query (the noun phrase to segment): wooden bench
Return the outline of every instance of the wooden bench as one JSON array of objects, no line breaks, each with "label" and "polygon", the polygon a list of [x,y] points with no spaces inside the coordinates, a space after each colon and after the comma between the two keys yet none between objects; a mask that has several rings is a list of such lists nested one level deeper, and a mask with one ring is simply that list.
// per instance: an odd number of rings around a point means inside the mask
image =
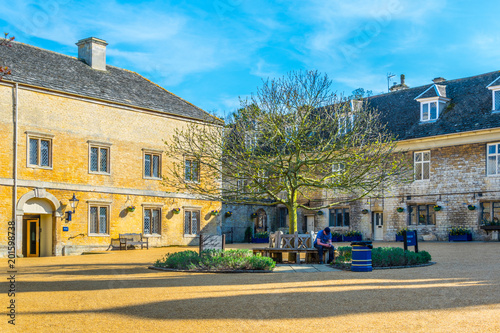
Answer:
[{"label": "wooden bench", "polygon": [[[296,233],[289,235],[284,234],[280,231],[270,235],[269,247],[263,248],[254,248],[253,251],[254,255],[259,253],[263,256],[269,257],[279,263],[283,261],[283,253],[291,254],[295,254],[295,263],[300,263],[300,254],[305,252],[305,262],[308,263],[319,262],[318,250],[314,246],[314,242],[316,235],[313,231],[307,234],[300,234]],[[324,258],[326,259],[328,255],[327,249],[324,249]]]},{"label": "wooden bench", "polygon": [[141,245],[141,249],[143,249],[145,244],[147,249],[149,249],[148,238],[144,237],[142,233],[125,233],[123,234],[119,234],[119,245],[121,251],[124,247],[126,251],[128,247],[129,246]]}]

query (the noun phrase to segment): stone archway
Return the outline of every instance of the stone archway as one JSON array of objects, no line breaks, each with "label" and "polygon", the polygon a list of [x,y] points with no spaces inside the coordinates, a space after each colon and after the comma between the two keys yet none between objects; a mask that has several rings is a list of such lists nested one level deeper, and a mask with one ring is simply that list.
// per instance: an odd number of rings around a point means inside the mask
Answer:
[{"label": "stone archway", "polygon": [[37,255],[45,256],[49,256],[54,254],[56,239],[56,224],[57,218],[62,216],[60,203],[55,196],[44,189],[33,189],[22,196],[18,201],[16,207],[16,249],[18,253],[26,253],[31,234],[27,234],[27,229],[33,230],[33,227],[27,228],[27,221],[29,218],[31,227],[36,225],[36,234],[38,245]]}]

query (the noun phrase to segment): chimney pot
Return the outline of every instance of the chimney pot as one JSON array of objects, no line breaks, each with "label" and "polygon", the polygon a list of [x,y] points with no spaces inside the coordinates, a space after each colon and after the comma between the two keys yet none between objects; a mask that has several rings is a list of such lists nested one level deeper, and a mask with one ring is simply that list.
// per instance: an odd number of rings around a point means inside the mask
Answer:
[{"label": "chimney pot", "polygon": [[436,77],[438,78],[434,78],[433,81],[433,82],[437,84],[438,83],[446,81],[446,79],[442,77]]},{"label": "chimney pot", "polygon": [[405,75],[403,74],[400,75],[401,85],[405,85]]},{"label": "chimney pot", "polygon": [[78,60],[83,61],[94,69],[105,71],[106,69],[106,46],[109,44],[105,41],[94,37],[90,37],[85,39],[79,40],[76,44],[78,47]]}]

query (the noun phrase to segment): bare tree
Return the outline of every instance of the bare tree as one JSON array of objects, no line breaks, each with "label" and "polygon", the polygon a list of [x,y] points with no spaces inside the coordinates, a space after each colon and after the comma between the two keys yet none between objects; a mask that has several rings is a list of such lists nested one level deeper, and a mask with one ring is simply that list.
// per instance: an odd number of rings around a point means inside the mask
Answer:
[{"label": "bare tree", "polygon": [[[12,46],[10,42],[11,42],[16,38],[14,37],[8,37],[9,34],[8,33],[4,33],[5,37],[4,39],[0,39],[0,46],[5,46],[10,47]],[[11,74],[11,70],[8,66],[4,66],[3,63],[0,67],[0,81],[6,76]]]},{"label": "bare tree", "polygon": [[[209,199],[233,203],[268,205],[284,204],[289,210],[290,233],[297,231],[297,212],[299,208],[307,210],[318,210],[357,200],[373,192],[382,184],[386,185],[399,180],[406,172],[404,154],[395,152],[395,142],[379,119],[377,111],[370,109],[364,100],[346,100],[331,91],[332,83],[327,76],[314,71],[302,72],[293,72],[282,78],[265,81],[252,97],[242,102],[242,106],[224,125],[216,120],[205,123],[193,123],[175,131],[172,141],[166,141],[167,154],[174,160],[165,177],[165,184],[197,194]],[[312,208],[308,203],[311,198],[325,190],[343,194],[344,201],[331,201]]]}]

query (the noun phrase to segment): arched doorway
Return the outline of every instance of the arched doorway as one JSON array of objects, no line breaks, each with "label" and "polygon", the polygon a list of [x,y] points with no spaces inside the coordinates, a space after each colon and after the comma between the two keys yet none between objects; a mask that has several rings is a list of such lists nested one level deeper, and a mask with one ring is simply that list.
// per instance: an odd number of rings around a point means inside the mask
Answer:
[{"label": "arched doorway", "polygon": [[25,256],[50,256],[54,254],[54,245],[56,225],[56,217],[60,217],[60,205],[58,200],[51,194],[42,189],[36,189],[23,195],[18,202],[16,212],[17,217],[16,222],[18,230],[21,230],[18,240],[17,249]]},{"label": "arched doorway", "polygon": [[257,217],[255,220],[255,224],[254,231],[255,233],[267,231],[267,215],[264,209],[259,209],[257,212]]}]

